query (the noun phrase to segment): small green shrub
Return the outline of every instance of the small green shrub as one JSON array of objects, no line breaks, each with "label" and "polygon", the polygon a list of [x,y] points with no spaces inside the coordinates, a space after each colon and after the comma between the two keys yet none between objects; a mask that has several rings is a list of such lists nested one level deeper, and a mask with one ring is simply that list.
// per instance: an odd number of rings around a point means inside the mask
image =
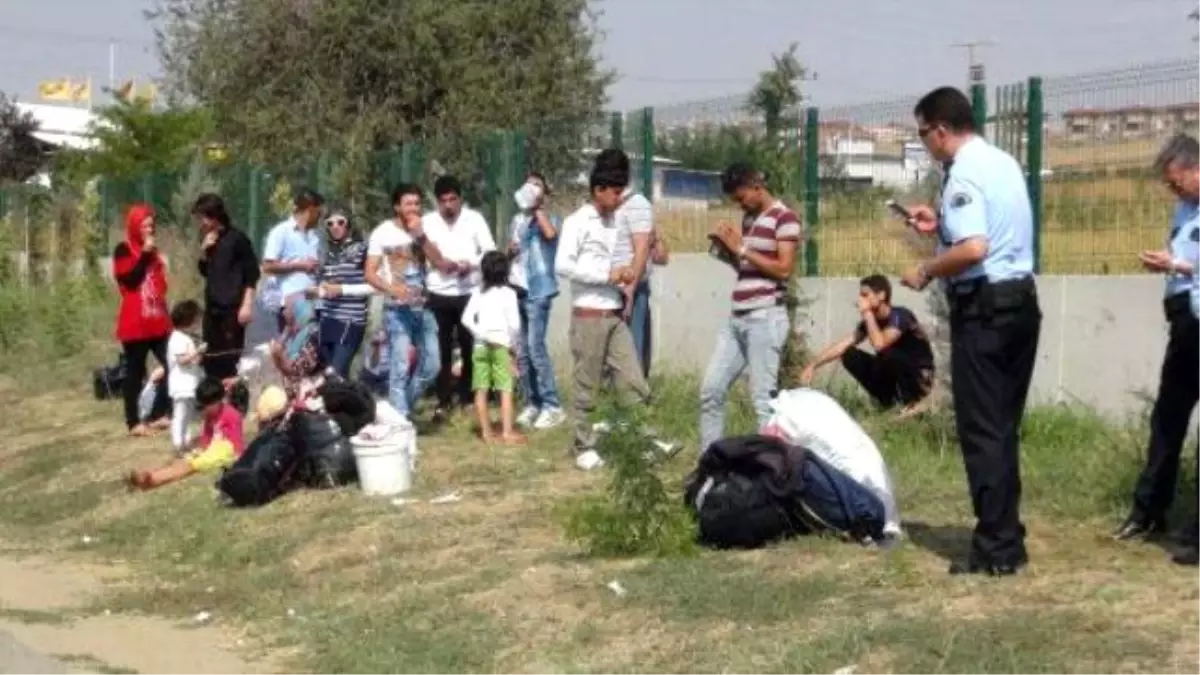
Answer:
[{"label": "small green shrub", "polygon": [[696,523],[678,495],[669,491],[655,469],[653,458],[657,450],[647,435],[642,411],[613,405],[607,407],[601,417],[611,423],[611,429],[598,439],[597,450],[605,460],[610,482],[603,494],[594,494],[572,499],[559,508],[558,518],[568,540],[581,546],[588,555],[611,557],[648,555],[660,557],[687,555],[696,551]]}]

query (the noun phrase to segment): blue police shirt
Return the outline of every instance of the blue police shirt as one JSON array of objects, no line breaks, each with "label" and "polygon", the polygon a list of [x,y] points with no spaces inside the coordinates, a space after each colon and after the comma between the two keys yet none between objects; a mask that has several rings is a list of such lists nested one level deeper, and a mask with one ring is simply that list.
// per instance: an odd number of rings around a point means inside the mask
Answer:
[{"label": "blue police shirt", "polygon": [[[320,249],[321,239],[316,227],[303,231],[292,217],[274,226],[267,237],[262,256],[263,261],[289,262],[310,259],[320,260]],[[270,276],[271,296],[277,295],[280,301],[295,293],[303,291],[316,283],[314,275],[300,271]]]},{"label": "blue police shirt", "polygon": [[1189,275],[1173,274],[1168,276],[1164,295],[1169,297],[1182,293],[1189,293],[1193,315],[1200,315],[1200,253],[1200,205],[1181,199],[1176,206],[1173,216],[1168,245],[1172,259],[1186,261],[1192,265],[1194,274]]},{"label": "blue police shirt", "polygon": [[951,284],[984,277],[993,282],[1024,278],[1033,275],[1033,216],[1023,169],[1013,157],[979,137],[974,137],[959,148],[949,169],[942,193],[939,253],[968,238],[987,237],[988,253],[984,260],[947,281]]}]

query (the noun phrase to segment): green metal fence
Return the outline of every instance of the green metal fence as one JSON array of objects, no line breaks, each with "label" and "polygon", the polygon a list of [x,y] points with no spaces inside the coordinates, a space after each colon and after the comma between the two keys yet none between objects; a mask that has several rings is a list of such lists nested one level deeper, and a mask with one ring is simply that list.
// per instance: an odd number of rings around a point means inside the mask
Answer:
[{"label": "green metal fence", "polygon": [[[939,167],[929,160],[916,135],[911,110],[921,91],[876,102],[793,111],[788,124],[768,140],[743,97],[543,122],[533,127],[431,138],[370,154],[330,153],[284,168],[258,166],[239,161],[199,161],[176,172],[98,182],[95,211],[100,233],[120,232],[120,214],[131,201],[147,201],[160,210],[163,222],[186,226],[190,201],[201,191],[222,193],[237,224],[260,243],[269,227],[287,213],[290,191],[305,184],[350,207],[364,230],[390,213],[390,190],[402,180],[430,187],[436,175],[454,173],[464,182],[468,202],[482,211],[502,239],[514,209],[512,195],[530,169],[542,172],[553,186],[551,209],[564,214],[586,199],[586,171],[592,157],[603,147],[622,147],[632,157],[636,186],[655,202],[658,227],[676,252],[704,251],[707,234],[721,221],[741,217],[719,194],[716,174],[730,158],[750,159],[764,167],[775,192],[805,214],[810,236],[802,264],[806,274],[848,276],[878,271],[895,272],[916,257],[903,237],[903,228],[886,214],[885,200],[933,200],[940,184]],[[1167,137],[1181,130],[1196,134],[1199,67],[1194,59],[1067,77],[1036,78],[971,92],[985,136],[1017,157],[1026,169],[1035,212],[1039,270],[1050,273],[1115,273],[1139,271],[1136,252],[1161,245],[1172,202],[1148,169],[1156,150]],[[37,201],[22,190],[0,189],[0,220],[30,222],[55,218],[60,209],[28,210]],[[99,248],[111,241],[93,236]]]}]

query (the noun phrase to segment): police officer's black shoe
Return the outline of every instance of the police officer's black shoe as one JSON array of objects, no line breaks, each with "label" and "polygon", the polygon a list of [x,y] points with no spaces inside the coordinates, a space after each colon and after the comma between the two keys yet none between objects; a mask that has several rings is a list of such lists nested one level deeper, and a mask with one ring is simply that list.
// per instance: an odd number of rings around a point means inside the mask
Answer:
[{"label": "police officer's black shoe", "polygon": [[1119,541],[1127,541],[1139,539],[1145,539],[1155,535],[1161,534],[1166,531],[1166,523],[1164,518],[1143,518],[1132,514],[1119,528],[1113,532],[1113,538]]},{"label": "police officer's black shoe", "polygon": [[1177,550],[1172,557],[1172,561],[1176,564],[1187,566],[1197,566],[1200,562],[1200,547],[1195,543],[1184,546]]},{"label": "police officer's black shoe", "polygon": [[948,571],[950,575],[981,574],[992,576],[1009,576],[1017,574],[1028,562],[1028,556],[1023,551],[1014,561],[1006,562],[986,562],[973,555],[969,557],[967,561],[957,561],[952,563]]}]

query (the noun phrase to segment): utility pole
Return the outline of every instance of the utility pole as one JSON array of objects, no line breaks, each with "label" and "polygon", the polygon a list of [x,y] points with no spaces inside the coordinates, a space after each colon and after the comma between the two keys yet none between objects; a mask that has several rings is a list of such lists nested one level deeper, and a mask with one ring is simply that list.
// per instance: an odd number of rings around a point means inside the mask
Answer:
[{"label": "utility pole", "polygon": [[951,45],[952,47],[966,49],[968,57],[968,83],[971,85],[982,84],[985,80],[984,65],[976,59],[976,49],[996,45],[997,43],[992,40],[974,40],[965,42],[957,43]]},{"label": "utility pole", "polygon": [[976,60],[976,48],[996,45],[995,41],[989,40],[974,40],[968,42],[956,43],[951,47],[967,49],[968,58],[968,79],[971,103],[976,126],[980,133],[986,134],[988,117],[987,110],[987,93],[985,72],[983,64]]}]

